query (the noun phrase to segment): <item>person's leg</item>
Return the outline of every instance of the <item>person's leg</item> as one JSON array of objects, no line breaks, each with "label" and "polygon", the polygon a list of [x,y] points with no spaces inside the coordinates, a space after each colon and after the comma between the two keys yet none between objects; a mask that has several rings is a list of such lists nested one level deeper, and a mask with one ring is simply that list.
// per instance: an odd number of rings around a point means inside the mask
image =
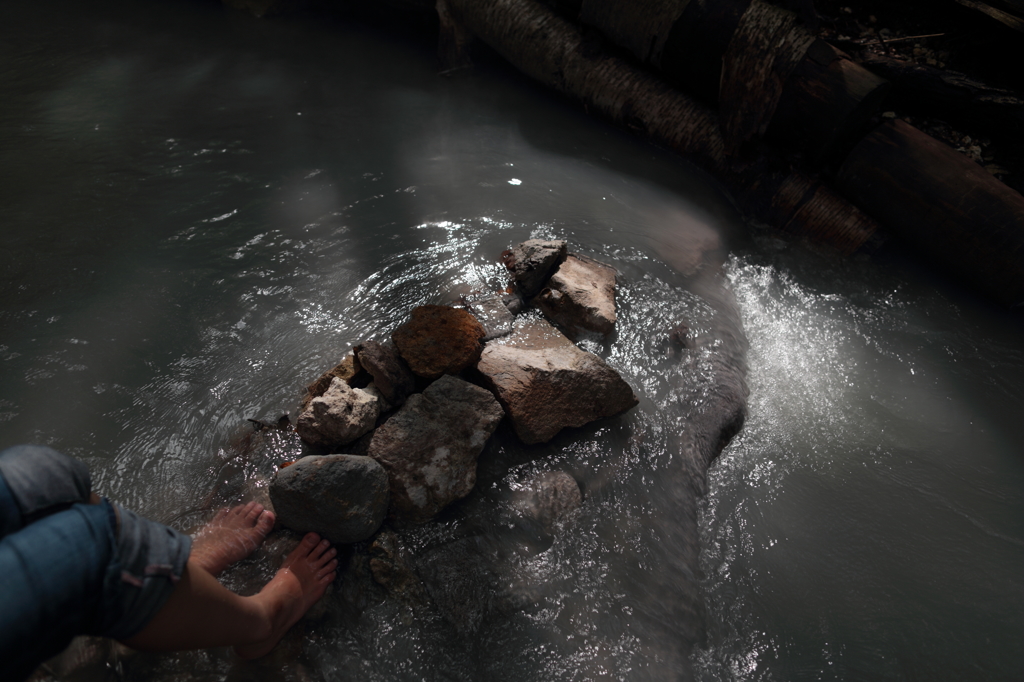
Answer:
[{"label": "person's leg", "polygon": [[191,553],[189,558],[215,577],[229,566],[247,557],[261,545],[267,534],[272,529],[276,519],[275,515],[255,501],[247,504],[220,510],[211,521],[193,536]]},{"label": "person's leg", "polygon": [[82,462],[46,446],[28,445],[20,445],[0,450],[0,537],[13,533],[35,521],[54,513],[66,510],[74,504],[88,502],[91,492],[91,480],[87,466]]},{"label": "person's leg", "polygon": [[168,600],[139,633],[123,640],[129,647],[147,651],[167,651],[233,645],[240,656],[252,659],[266,654],[324,593],[327,587],[334,578],[337,565],[336,550],[314,533],[309,533],[288,557],[274,578],[257,595],[242,597],[229,591],[195,561],[190,560],[182,576]]},{"label": "person's leg", "polygon": [[48,516],[0,539],[0,678],[16,680],[26,677],[40,663],[65,648],[73,636],[86,632],[103,611],[103,594],[120,583],[120,572],[114,559],[115,545],[112,531],[113,509],[108,505],[99,506],[76,504],[70,509]]}]

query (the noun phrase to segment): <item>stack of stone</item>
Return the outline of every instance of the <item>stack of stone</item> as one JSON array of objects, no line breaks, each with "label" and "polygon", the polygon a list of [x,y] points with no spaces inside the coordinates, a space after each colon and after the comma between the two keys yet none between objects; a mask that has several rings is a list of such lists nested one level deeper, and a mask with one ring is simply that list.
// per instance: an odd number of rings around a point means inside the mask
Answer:
[{"label": "stack of stone", "polygon": [[[475,484],[477,459],[502,418],[507,415],[517,436],[527,444],[547,442],[565,427],[576,427],[624,412],[638,403],[627,383],[599,357],[580,349],[569,339],[592,333],[605,337],[615,331],[615,269],[591,259],[567,253],[565,241],[529,240],[502,254],[515,285],[513,294],[485,296],[466,303],[467,309],[432,305],[416,307],[387,343],[368,341],[356,346],[348,357],[311,384],[295,429],[307,444],[329,454],[308,456],[280,469],[271,484],[270,495],[281,525],[300,532],[314,531],[338,544],[370,539],[388,515],[397,523],[422,523],[434,517],[447,505],[468,495]],[[515,317],[528,306],[536,307],[549,319]]]}]

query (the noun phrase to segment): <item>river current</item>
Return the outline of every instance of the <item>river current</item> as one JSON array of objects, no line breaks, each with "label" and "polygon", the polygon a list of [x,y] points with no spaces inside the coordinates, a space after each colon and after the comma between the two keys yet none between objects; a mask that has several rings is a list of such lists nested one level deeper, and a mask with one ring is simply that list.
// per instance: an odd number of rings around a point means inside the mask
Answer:
[{"label": "river current", "polygon": [[[304,625],[264,662],[243,664],[222,649],[163,657],[106,651],[83,669],[54,668],[56,679],[201,680],[658,680],[674,669],[702,680],[1014,680],[1024,669],[1024,334],[1020,319],[972,297],[893,252],[847,258],[744,225],[713,180],[493,66],[439,77],[429,41],[326,19],[257,20],[209,2],[44,2],[0,7],[0,238],[0,448],[24,441],[50,444],[89,463],[97,490],[155,519],[190,530],[216,505],[261,495],[276,465],[300,452],[294,438],[254,435],[247,421],[296,414],[303,387],[362,339],[386,337],[414,306],[505,286],[499,252],[528,237],[558,238],[620,270],[618,335],[607,346],[587,343],[621,373],[641,399],[635,411],[526,449],[503,427],[481,455],[477,490],[457,508],[405,538],[424,557],[455,553],[467,581],[452,580],[447,601],[466,603],[463,610],[417,608],[360,588],[357,574],[331,598],[336,611]],[[749,392],[747,423],[707,472],[706,494],[698,503],[679,469],[675,438],[697,401],[679,386],[699,386],[715,363],[740,364],[745,359]],[[548,470],[570,471],[584,488],[584,508],[550,546],[530,546],[500,528],[508,501],[530,476]],[[699,570],[666,584],[665,569],[697,556],[695,539],[677,531],[673,502],[683,495],[699,508]],[[705,342],[697,352],[673,348],[666,336],[682,320]],[[695,613],[705,637],[659,617],[658,604]],[[272,569],[258,559],[227,581],[248,590]],[[695,276],[695,252],[711,254]]]}]

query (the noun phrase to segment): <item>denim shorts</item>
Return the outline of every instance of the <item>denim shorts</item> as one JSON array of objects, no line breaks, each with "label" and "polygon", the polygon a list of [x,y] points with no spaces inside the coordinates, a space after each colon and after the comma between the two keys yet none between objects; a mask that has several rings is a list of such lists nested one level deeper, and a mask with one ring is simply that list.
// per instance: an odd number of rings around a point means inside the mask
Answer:
[{"label": "denim shorts", "polygon": [[191,538],[168,527],[143,518],[105,499],[98,505],[87,504],[92,485],[86,465],[44,446],[17,446],[0,452],[0,655],[5,679],[20,679],[30,674],[38,664],[61,651],[75,635],[86,634],[125,639],[141,631],[168,599],[184,569],[191,549]]}]

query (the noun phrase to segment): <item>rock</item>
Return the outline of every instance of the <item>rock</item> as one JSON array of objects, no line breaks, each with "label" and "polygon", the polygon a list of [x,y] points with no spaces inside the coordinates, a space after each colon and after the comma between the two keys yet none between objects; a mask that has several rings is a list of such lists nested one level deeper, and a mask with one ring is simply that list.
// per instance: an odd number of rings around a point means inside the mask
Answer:
[{"label": "rock", "polygon": [[377,388],[375,384],[371,383],[364,388],[362,390],[366,393],[376,398],[378,401],[379,410],[381,414],[388,412],[393,409],[393,405],[389,403],[381,391]]},{"label": "rock", "polygon": [[511,274],[523,296],[528,298],[537,294],[542,288],[550,273],[566,256],[566,244],[565,240],[550,241],[534,239],[517,244],[512,250],[503,253],[502,260]]},{"label": "rock", "polygon": [[512,505],[521,516],[536,526],[546,535],[554,535],[557,529],[582,503],[582,495],[576,480],[566,472],[555,471],[542,473],[531,480],[524,489],[519,491],[513,496]]},{"label": "rock", "polygon": [[484,298],[467,303],[469,310],[476,318],[484,328],[485,334],[482,340],[487,341],[507,335],[512,332],[515,316],[501,296],[491,295]]},{"label": "rock", "polygon": [[393,344],[384,344],[374,341],[368,341],[355,347],[356,358],[365,369],[370,373],[377,388],[391,405],[400,406],[415,389],[415,378]]},{"label": "rock", "polygon": [[322,395],[329,387],[333,378],[337,377],[354,387],[361,387],[360,379],[366,375],[353,353],[349,353],[338,365],[323,374],[306,387],[306,394],[303,400],[302,409],[305,410],[311,400]]},{"label": "rock", "polygon": [[486,441],[496,428],[504,413],[492,394],[486,390],[447,374],[434,382],[422,393],[411,396],[403,407],[373,433],[368,453],[387,469],[391,485],[392,514],[399,520],[417,523],[426,521],[450,503],[467,495],[473,488],[476,478],[476,461]]},{"label": "rock", "polygon": [[468,311],[447,306],[427,305],[413,308],[410,320],[396,329],[392,335],[392,339],[400,354],[414,374],[429,379],[436,379],[445,374],[456,374],[477,362],[483,347],[482,342],[485,332],[483,326]]},{"label": "rock", "polygon": [[669,332],[669,342],[675,347],[679,349],[687,348],[692,350],[695,346],[694,339],[692,338],[690,330],[687,324],[680,322]]},{"label": "rock", "polygon": [[600,358],[579,348],[544,320],[536,320],[526,324],[512,335],[486,344],[478,368],[511,418],[516,434],[527,444],[547,442],[565,427],[578,427],[600,418],[616,415],[636,405],[638,401],[628,384]]},{"label": "rock", "polygon": [[368,539],[381,525],[387,512],[389,486],[387,473],[373,458],[359,456],[343,455],[308,456],[277,472],[269,486],[270,495],[279,524],[300,533],[315,532],[337,544],[346,544]]},{"label": "rock", "polygon": [[431,550],[417,562],[417,568],[427,592],[439,611],[460,634],[469,635],[478,631],[486,614],[494,608],[495,598],[499,590],[494,569],[495,551],[488,541],[479,536],[460,539]]},{"label": "rock", "polygon": [[342,379],[335,377],[324,394],[311,400],[305,411],[300,414],[296,424],[296,430],[303,440],[313,445],[331,448],[352,442],[373,428],[380,413],[380,406],[377,397],[361,389],[352,389]]},{"label": "rock", "polygon": [[513,316],[518,315],[525,310],[526,304],[522,294],[514,290],[513,292],[502,295],[502,301],[509,311]]},{"label": "rock", "polygon": [[605,336],[613,332],[616,319],[615,294],[615,269],[592,259],[570,254],[548,281],[547,287],[539,293],[534,302],[551,321],[561,326],[574,338],[584,331],[593,331]]},{"label": "rock", "polygon": [[409,604],[422,604],[426,598],[423,584],[412,566],[407,552],[401,543],[397,534],[392,531],[385,530],[378,534],[369,548],[370,553],[369,566],[373,579],[393,597]]}]

